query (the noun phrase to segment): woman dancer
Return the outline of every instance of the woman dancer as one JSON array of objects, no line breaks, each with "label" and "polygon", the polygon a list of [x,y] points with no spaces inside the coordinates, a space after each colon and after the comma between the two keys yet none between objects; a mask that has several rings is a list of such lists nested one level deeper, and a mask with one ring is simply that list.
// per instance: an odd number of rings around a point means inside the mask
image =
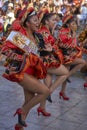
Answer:
[{"label": "woman dancer", "polygon": [[[11,33],[11,38],[9,34],[9,36],[7,39],[7,40],[3,46],[1,53],[7,56],[5,67],[6,65],[6,69],[4,75],[2,76],[11,81],[16,82],[22,87],[24,91],[25,101],[22,107],[18,109],[14,115],[18,114],[18,122],[15,126],[15,130],[23,130],[23,127],[26,127],[27,125],[25,121],[26,118],[28,114],[32,107],[33,107],[40,102],[46,99],[49,94],[49,90],[46,85],[42,84],[38,79],[42,79],[46,77],[46,70],[43,64],[38,55],[38,49],[36,52],[37,47],[35,39],[33,35],[34,32],[38,30],[39,23],[38,18],[36,15],[36,13],[33,8],[30,8],[23,11],[23,16],[21,20],[22,27],[18,26],[19,27],[17,30],[16,26],[14,27],[15,26],[11,27],[14,29]],[[31,45],[36,48],[30,48],[30,44],[26,47],[30,50],[25,49],[27,48],[21,48],[17,43],[17,42],[13,41],[14,37],[16,41],[21,38],[24,42],[24,38],[25,40],[26,38],[25,43],[30,40]],[[43,110],[40,112],[44,113]],[[17,37],[15,37],[19,35],[19,38]],[[16,27],[16,32],[15,30]]]},{"label": "woman dancer", "polygon": [[[70,68],[70,66],[73,65],[75,66],[70,70],[68,77],[75,73],[76,71],[81,69],[85,64],[85,60],[84,60],[80,57],[82,56],[82,52],[81,48],[77,45],[76,37],[76,34],[77,26],[73,16],[71,14],[66,16],[63,19],[63,27],[59,30],[58,39],[58,45],[61,50],[62,50],[64,57],[64,63],[63,63],[69,70]],[[61,98],[62,96],[64,100],[64,91],[66,87],[66,81],[62,84],[62,88],[59,94]]]},{"label": "woman dancer", "polygon": [[[64,66],[63,64],[62,66],[62,61],[63,59],[62,54],[58,47],[57,47],[55,39],[50,32],[55,25],[55,17],[53,13],[48,13],[46,10],[41,13],[40,11],[39,18],[41,21],[41,28],[39,29],[39,33],[41,33],[43,37],[45,42],[41,49],[41,52],[44,52],[39,54],[42,54],[40,55],[42,59],[45,66],[46,66],[48,75],[47,76],[45,80],[45,84],[49,87],[50,91],[50,94],[53,93],[56,88],[61,84],[62,84],[67,77],[68,73],[68,71]],[[45,108],[46,101],[42,102],[41,101],[40,107],[37,109],[39,113],[39,110],[43,108],[44,110]],[[52,75],[56,75],[57,76],[55,81],[52,84]]]}]

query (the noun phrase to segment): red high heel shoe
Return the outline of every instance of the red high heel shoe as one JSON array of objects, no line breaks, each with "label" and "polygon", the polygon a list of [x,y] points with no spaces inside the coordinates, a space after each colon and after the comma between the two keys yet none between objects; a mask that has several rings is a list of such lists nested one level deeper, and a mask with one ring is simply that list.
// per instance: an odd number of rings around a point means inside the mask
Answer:
[{"label": "red high heel shoe", "polygon": [[63,100],[67,100],[68,102],[69,98],[70,97],[67,97],[64,93],[60,92],[59,95],[60,100],[62,96]]},{"label": "red high heel shoe", "polygon": [[17,114],[23,114],[23,112],[21,108],[18,108],[14,114],[15,117],[16,115]]},{"label": "red high heel shoe", "polygon": [[18,125],[17,123],[15,126],[15,130],[23,130],[23,127]]},{"label": "red high heel shoe", "polygon": [[22,117],[23,111],[20,107],[19,110],[18,108],[14,115],[15,117],[18,113],[18,124],[19,124],[24,127],[28,127],[27,126],[26,122],[22,120]]},{"label": "red high heel shoe", "polygon": [[87,82],[85,82],[83,86],[84,86],[84,90],[85,89],[87,88]]},{"label": "red high heel shoe", "polygon": [[40,107],[37,108],[38,116],[39,116],[41,112],[43,116],[51,116],[51,113],[46,112],[45,110]]}]

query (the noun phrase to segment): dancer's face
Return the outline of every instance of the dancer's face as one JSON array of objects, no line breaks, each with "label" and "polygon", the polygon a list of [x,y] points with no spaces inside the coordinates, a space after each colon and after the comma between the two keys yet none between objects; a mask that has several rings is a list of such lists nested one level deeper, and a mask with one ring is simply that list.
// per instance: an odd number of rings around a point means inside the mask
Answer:
[{"label": "dancer's face", "polygon": [[56,24],[56,20],[55,15],[52,15],[47,21],[47,25],[50,26],[48,27],[52,29],[55,25]]},{"label": "dancer's face", "polygon": [[76,31],[77,29],[77,25],[75,21],[72,21],[70,24],[70,26],[71,30]]},{"label": "dancer's face", "polygon": [[30,18],[28,22],[28,24],[27,24],[29,29],[34,32],[38,31],[39,25],[39,20],[37,16],[38,15],[34,15],[31,17]]}]

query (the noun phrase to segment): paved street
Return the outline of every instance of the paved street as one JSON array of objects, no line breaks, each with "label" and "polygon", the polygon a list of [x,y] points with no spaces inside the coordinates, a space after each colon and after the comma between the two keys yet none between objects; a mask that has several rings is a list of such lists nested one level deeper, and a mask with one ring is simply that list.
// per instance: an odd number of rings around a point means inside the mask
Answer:
[{"label": "paved street", "polygon": [[[87,130],[87,90],[84,91],[83,87],[84,79],[84,75],[83,75],[78,72],[69,79],[71,79],[71,83],[68,83],[67,88],[67,94],[70,98],[70,100],[68,101],[64,101],[63,99],[59,99],[59,95],[58,94],[60,90],[60,88],[59,88],[54,92],[52,96],[53,102],[52,104],[47,102],[47,110],[53,115],[50,117],[45,117],[41,115],[38,117],[36,109],[37,109],[38,105],[32,109],[27,118],[27,121],[28,127],[24,129],[27,130]],[[13,115],[16,109],[20,107],[23,103],[24,99],[23,92],[22,88],[15,83],[10,82],[7,80],[1,77],[2,74],[4,70],[2,66],[0,66],[0,130],[14,130],[14,126],[17,122],[17,117],[13,117]]]}]

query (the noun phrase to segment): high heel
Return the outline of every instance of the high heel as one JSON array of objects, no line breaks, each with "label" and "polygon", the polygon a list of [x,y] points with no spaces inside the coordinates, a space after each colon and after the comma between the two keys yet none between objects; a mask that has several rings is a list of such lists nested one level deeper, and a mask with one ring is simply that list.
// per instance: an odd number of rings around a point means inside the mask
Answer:
[{"label": "high heel", "polygon": [[64,93],[60,92],[59,95],[60,100],[62,96],[63,100],[67,100],[68,102],[69,98],[70,97],[67,97]]},{"label": "high heel", "polygon": [[17,110],[14,115],[14,116],[18,115],[18,124],[19,124],[24,127],[28,127],[27,126],[26,122],[22,120],[22,118],[23,110],[21,108],[17,109]]},{"label": "high heel", "polygon": [[46,112],[45,110],[40,107],[37,108],[38,116],[39,116],[41,112],[43,116],[51,116],[51,113]]},{"label": "high heel", "polygon": [[84,86],[84,90],[85,89],[87,88],[87,82],[85,82],[83,86]]},{"label": "high heel", "polygon": [[17,123],[15,126],[15,130],[22,130],[23,127],[18,125]]},{"label": "high heel", "polygon": [[51,96],[50,94],[47,98],[47,99],[51,104],[52,102]]}]

